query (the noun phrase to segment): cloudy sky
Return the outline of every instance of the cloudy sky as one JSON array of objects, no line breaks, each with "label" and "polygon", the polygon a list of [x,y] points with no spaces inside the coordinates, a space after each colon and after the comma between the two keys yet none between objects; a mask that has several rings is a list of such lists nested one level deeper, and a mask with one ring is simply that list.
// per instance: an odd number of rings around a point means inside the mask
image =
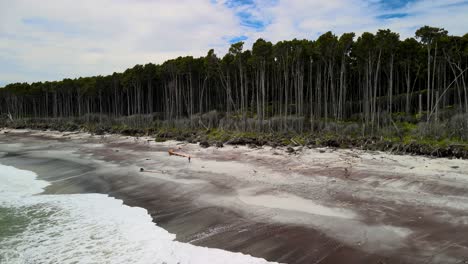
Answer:
[{"label": "cloudy sky", "polygon": [[402,38],[413,36],[416,29],[424,25],[443,27],[451,34],[460,35],[468,33],[468,1],[463,0],[240,0],[33,0],[0,0],[0,86],[13,82],[25,82],[54,80],[119,72],[136,64],[143,64],[149,62],[157,63],[182,55],[203,56],[211,47],[222,56],[232,42],[244,40],[248,48],[259,37],[275,42],[279,40],[297,38],[315,39],[324,32],[331,30],[336,34],[347,32],[374,32],[380,28],[387,28],[400,33]]}]

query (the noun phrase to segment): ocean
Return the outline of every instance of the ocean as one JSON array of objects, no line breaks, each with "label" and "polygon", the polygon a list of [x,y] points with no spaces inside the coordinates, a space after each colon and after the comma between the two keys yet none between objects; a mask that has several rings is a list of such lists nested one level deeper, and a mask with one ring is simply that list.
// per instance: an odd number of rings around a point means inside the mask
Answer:
[{"label": "ocean", "polygon": [[264,259],[256,258],[247,255],[216,249],[200,247],[175,241],[175,236],[152,222],[152,218],[144,208],[125,206],[122,201],[103,194],[86,194],[46,195],[40,194],[49,183],[38,179],[35,173],[0,164],[0,263],[14,264],[19,263],[35,264],[58,263],[62,264],[123,263],[159,264],[218,263],[268,263]]}]

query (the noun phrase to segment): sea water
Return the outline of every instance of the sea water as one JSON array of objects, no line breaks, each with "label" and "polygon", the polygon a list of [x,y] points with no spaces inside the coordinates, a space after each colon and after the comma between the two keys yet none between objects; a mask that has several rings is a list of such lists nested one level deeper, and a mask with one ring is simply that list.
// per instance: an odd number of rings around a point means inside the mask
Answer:
[{"label": "sea water", "polygon": [[0,263],[71,263],[140,263],[144,264],[201,263],[267,263],[264,259],[256,258],[246,255],[215,249],[199,247],[175,241],[175,236],[154,224],[150,215],[142,208],[125,206],[121,200],[100,194],[40,195],[48,183],[37,179],[36,173],[0,164]]}]

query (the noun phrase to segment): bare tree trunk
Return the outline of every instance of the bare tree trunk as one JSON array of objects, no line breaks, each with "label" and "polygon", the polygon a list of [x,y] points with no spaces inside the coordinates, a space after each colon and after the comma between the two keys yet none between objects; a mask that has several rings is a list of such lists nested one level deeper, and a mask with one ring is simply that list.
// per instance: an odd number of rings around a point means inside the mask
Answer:
[{"label": "bare tree trunk", "polygon": [[389,114],[391,114],[393,109],[393,97],[392,99],[393,93],[393,68],[394,56],[392,53],[391,58],[390,66],[389,83],[389,105],[388,110]]}]

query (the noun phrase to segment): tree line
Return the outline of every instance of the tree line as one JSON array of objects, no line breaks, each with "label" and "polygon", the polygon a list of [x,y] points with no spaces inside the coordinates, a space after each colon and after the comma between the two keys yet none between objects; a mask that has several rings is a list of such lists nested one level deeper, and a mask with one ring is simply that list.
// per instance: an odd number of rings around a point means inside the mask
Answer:
[{"label": "tree line", "polygon": [[378,30],[375,34],[367,32],[358,37],[353,33],[345,33],[340,36],[328,32],[313,40],[297,40],[281,41],[275,44],[259,38],[248,51],[242,42],[233,43],[224,57],[218,57],[212,49],[203,57],[196,58],[189,56],[169,60],[159,65],[153,64],[137,65],[123,72],[105,76],[86,77],[49,82],[20,83],[9,84],[0,90],[0,114],[7,115],[12,119],[31,118],[63,118],[88,116],[92,114],[112,118],[139,115],[150,115],[155,119],[174,124],[179,120],[187,120],[187,126],[198,126],[202,116],[207,113],[215,113],[217,119],[239,130],[280,131],[291,130],[299,132],[317,129],[317,124],[352,121],[361,123],[368,132],[392,124],[396,116],[417,116],[419,121],[434,122],[458,114],[468,114],[468,34],[461,36],[453,36],[441,28],[425,26],[417,30],[414,37],[401,40],[398,33],[387,30]]}]

